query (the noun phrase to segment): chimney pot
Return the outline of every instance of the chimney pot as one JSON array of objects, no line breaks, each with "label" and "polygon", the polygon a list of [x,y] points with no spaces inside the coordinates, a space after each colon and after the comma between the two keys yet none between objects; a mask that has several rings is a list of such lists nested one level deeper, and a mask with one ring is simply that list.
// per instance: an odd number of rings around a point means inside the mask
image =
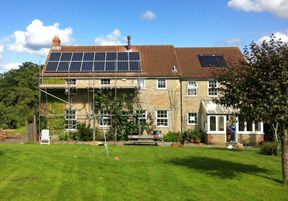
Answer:
[{"label": "chimney pot", "polygon": [[53,48],[57,49],[61,47],[61,41],[59,37],[57,36],[55,36],[52,41],[53,45]]}]

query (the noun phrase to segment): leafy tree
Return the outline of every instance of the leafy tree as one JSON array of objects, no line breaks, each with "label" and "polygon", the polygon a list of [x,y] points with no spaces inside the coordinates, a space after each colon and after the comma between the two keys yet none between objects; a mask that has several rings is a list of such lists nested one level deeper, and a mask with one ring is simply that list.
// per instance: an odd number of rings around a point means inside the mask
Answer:
[{"label": "leafy tree", "polygon": [[34,113],[38,102],[38,92],[37,88],[38,82],[38,73],[39,69],[38,65],[34,64],[30,62],[26,62],[19,66],[19,69],[9,71],[0,75],[0,127],[5,128],[15,128],[25,124],[26,120],[31,117]]},{"label": "leafy tree", "polygon": [[[133,107],[136,101],[137,94],[138,94],[137,90],[131,90],[124,92],[123,90],[122,92],[118,91],[117,95],[115,96],[114,90],[108,89],[100,89],[95,92],[94,105],[95,113],[98,114],[101,112],[108,112],[111,117],[111,122],[112,126],[109,133],[117,133],[117,138],[121,140],[127,140],[127,135],[132,134],[139,134],[139,124],[135,123],[138,117],[134,112]],[[145,129],[145,125],[140,125],[140,133]],[[100,117],[98,115],[98,120]]]},{"label": "leafy tree", "polygon": [[280,134],[282,145],[282,163],[283,183],[287,185],[288,183],[288,136],[287,132],[288,110],[288,44],[278,40],[272,35],[269,41],[264,41],[261,45],[254,42],[251,43],[249,48],[245,47],[244,50],[244,58],[240,61],[228,63],[228,68],[216,70],[214,71],[215,79],[219,81],[220,86],[219,90],[221,95],[216,99],[218,103],[240,109],[239,116],[241,116],[247,120],[251,120],[267,122],[277,127]]}]

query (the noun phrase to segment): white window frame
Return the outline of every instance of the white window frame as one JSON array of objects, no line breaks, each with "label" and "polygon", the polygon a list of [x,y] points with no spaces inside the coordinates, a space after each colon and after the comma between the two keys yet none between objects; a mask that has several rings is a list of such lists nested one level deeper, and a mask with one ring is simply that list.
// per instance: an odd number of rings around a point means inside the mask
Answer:
[{"label": "white window frame", "polygon": [[237,134],[263,134],[264,132],[263,122],[258,122],[256,123],[260,123],[260,131],[256,131],[255,128],[255,121],[252,122],[252,131],[247,131],[247,121],[244,121],[244,131],[239,131],[239,118],[237,119],[236,130]]},{"label": "white window frame", "polygon": [[[196,81],[187,81],[187,96],[192,97],[193,97],[197,96],[198,92],[198,82]],[[194,91],[195,91],[195,94],[189,94],[189,90]],[[192,84],[193,83],[195,84]]]},{"label": "white window frame", "polygon": [[[207,123],[208,121],[207,125],[208,129],[208,134],[226,134],[226,115],[208,115],[207,118]],[[215,131],[211,131],[210,128],[210,117],[216,117],[216,129]],[[219,130],[219,117],[223,117],[224,123],[224,130],[222,131]]]},{"label": "white window frame", "polygon": [[76,85],[76,79],[66,79],[66,84],[69,85]]},{"label": "white window frame", "polygon": [[[77,130],[77,111],[75,110],[70,110],[66,109],[65,112],[65,130]],[[71,114],[72,111],[74,113],[75,111],[75,114]],[[69,122],[69,123],[66,122],[70,121]],[[70,111],[70,115],[69,113]],[[73,123],[70,123],[71,122]]]},{"label": "white window frame", "polygon": [[[167,79],[163,78],[158,78],[160,79],[157,79],[156,85],[157,89],[167,89]],[[164,79],[165,87],[159,87],[159,81],[163,81]]]},{"label": "white window frame", "polygon": [[[157,110],[156,113],[156,127],[169,127],[169,111],[167,110]],[[167,125],[158,124],[158,120],[167,120]],[[158,117],[158,113],[161,112],[166,112],[166,117]]]},{"label": "white window frame", "polygon": [[[99,125],[101,128],[105,128],[113,126],[112,125],[112,119],[110,115],[110,112],[108,111],[100,111],[99,114]],[[109,124],[102,124],[105,122],[102,120],[108,120],[106,121],[111,123]]]},{"label": "white window frame", "polygon": [[146,85],[145,83],[145,79],[143,78],[138,78],[137,81],[137,86],[141,89],[145,89]]},{"label": "white window frame", "polygon": [[[218,91],[217,90],[218,86],[218,82],[215,80],[209,80],[207,84],[208,87],[207,88],[208,92],[207,90],[207,93],[209,97],[214,97],[218,96]],[[209,88],[210,89],[212,89],[210,90],[214,89],[216,93],[210,94]],[[210,85],[210,83],[214,82],[213,83],[215,82],[216,86],[215,87]]]},{"label": "white window frame", "polygon": [[[148,124],[147,123],[147,111],[145,110],[136,110],[135,112],[137,116],[136,124],[137,123],[138,125],[138,119],[141,125],[142,123],[140,122],[142,121],[145,121],[145,123],[143,122],[143,124]],[[140,112],[142,112],[142,116],[139,115],[141,115]]]},{"label": "white window frame", "polygon": [[[187,113],[187,125],[198,125],[198,113],[194,112],[191,112]],[[194,122],[190,122],[190,120],[191,119],[192,119],[193,116],[195,119],[196,120],[191,120],[191,121],[195,121]],[[190,115],[191,113],[191,117]]]},{"label": "white window frame", "polygon": [[111,79],[107,78],[103,79],[101,79],[100,82],[101,85],[110,85],[111,83]]}]

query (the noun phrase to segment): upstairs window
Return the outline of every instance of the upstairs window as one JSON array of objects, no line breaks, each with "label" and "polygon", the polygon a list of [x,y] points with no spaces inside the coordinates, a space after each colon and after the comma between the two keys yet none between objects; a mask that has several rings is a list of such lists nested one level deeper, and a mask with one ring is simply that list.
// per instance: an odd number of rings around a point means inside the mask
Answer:
[{"label": "upstairs window", "polygon": [[202,55],[198,55],[198,57],[202,67],[225,67],[226,65],[225,59],[224,59],[223,55],[206,55],[200,54]]},{"label": "upstairs window", "polygon": [[76,79],[67,79],[66,82],[68,85],[75,85],[76,83]]},{"label": "upstairs window", "polygon": [[217,90],[218,86],[218,85],[217,81],[213,80],[209,80],[211,81],[208,81],[208,96],[217,96],[218,94]]},{"label": "upstairs window", "polygon": [[139,88],[141,89],[145,88],[145,79],[143,78],[139,78],[138,80],[137,78],[137,83]]},{"label": "upstairs window", "polygon": [[166,79],[158,79],[157,82],[157,89],[166,89],[167,87],[167,83]]},{"label": "upstairs window", "polygon": [[187,96],[197,96],[197,91],[198,85],[197,81],[188,81],[187,84]]},{"label": "upstairs window", "polygon": [[110,83],[110,79],[101,79],[101,85],[109,85]]}]

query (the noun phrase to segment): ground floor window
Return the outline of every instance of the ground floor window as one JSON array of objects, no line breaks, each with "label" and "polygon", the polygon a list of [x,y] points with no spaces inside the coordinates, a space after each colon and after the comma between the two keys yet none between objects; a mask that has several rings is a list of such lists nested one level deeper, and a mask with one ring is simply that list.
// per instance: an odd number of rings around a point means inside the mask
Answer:
[{"label": "ground floor window", "polygon": [[148,113],[144,110],[136,110],[136,123],[139,124],[137,123],[142,124],[146,124],[147,114]]},{"label": "ground floor window", "polygon": [[241,132],[246,132],[250,133],[257,132],[263,132],[263,124],[261,122],[247,121],[242,120],[244,119],[239,118],[238,125],[238,131]]},{"label": "ground floor window", "polygon": [[168,127],[168,111],[166,110],[160,110],[156,112],[156,117],[157,127]]},{"label": "ground floor window", "polygon": [[99,115],[99,123],[100,127],[108,127],[112,125],[112,123],[111,119],[112,119],[110,115],[110,112],[108,111],[101,111]]},{"label": "ground floor window", "polygon": [[65,113],[65,129],[69,130],[72,129],[77,129],[77,119],[76,110],[66,110]]},{"label": "ground floor window", "polygon": [[209,130],[207,131],[214,132],[225,132],[225,128],[226,120],[225,116],[219,115],[209,115],[208,118],[208,128]]},{"label": "ground floor window", "polygon": [[187,121],[188,125],[194,125],[198,123],[198,114],[196,113],[188,113],[187,116]]}]

